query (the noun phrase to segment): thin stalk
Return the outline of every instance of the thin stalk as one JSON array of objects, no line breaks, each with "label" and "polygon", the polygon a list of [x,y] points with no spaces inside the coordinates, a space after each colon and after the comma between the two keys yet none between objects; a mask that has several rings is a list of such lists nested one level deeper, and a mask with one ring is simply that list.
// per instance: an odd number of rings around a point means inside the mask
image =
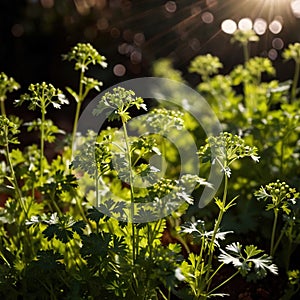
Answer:
[{"label": "thin stalk", "polygon": [[[182,245],[185,249],[188,255],[191,252],[185,240],[178,234],[177,234],[176,230],[172,230],[171,233],[172,237],[176,238]],[[173,221],[173,217],[171,216],[169,217],[167,217],[169,222],[170,222],[171,227],[174,228],[175,226],[175,222]]]},{"label": "thin stalk", "polygon": [[284,137],[281,141],[280,156],[280,175],[283,176],[284,168],[284,146],[285,144]]},{"label": "thin stalk", "polygon": [[274,250],[274,254],[275,253],[281,241],[281,240],[283,237],[285,233],[285,231],[286,230],[282,229],[280,234],[275,244],[273,250]]},{"label": "thin stalk", "polygon": [[76,108],[75,119],[74,119],[72,135],[71,146],[72,147],[71,150],[72,151],[71,156],[72,158],[73,152],[73,148],[76,135],[78,125],[78,121],[80,112],[81,106],[83,99],[83,84],[84,72],[85,71],[81,70],[79,82],[79,91],[78,100]]},{"label": "thin stalk", "polygon": [[136,235],[135,233],[136,240],[136,244],[135,242],[136,248],[136,257],[138,257],[139,253],[139,240],[140,242],[139,235],[139,228],[136,228]]},{"label": "thin stalk", "polygon": [[148,247],[150,262],[152,259],[152,246],[151,231],[151,226],[148,222],[147,225],[147,231]]},{"label": "thin stalk", "polygon": [[249,59],[249,56],[248,43],[244,43],[242,44],[243,46],[244,62],[246,63]]},{"label": "thin stalk", "polygon": [[55,191],[56,190],[52,191],[51,196],[52,197],[50,197],[54,207],[60,218],[61,217],[63,216],[63,214],[61,210],[55,200]]},{"label": "thin stalk", "polygon": [[[224,210],[220,209],[219,214],[217,220],[215,224],[214,229],[212,236],[211,242],[209,246],[209,250],[208,267],[211,268],[213,256],[214,249],[215,245],[214,244],[216,235],[220,226],[224,214]],[[228,184],[228,178],[225,174],[224,190],[222,202],[224,208],[226,205],[227,196]],[[207,282],[207,286],[209,289],[210,283],[208,280],[208,277],[210,273],[209,270],[206,274],[205,278],[205,282]]]},{"label": "thin stalk", "polygon": [[[198,272],[199,266],[201,263],[201,267],[200,274],[204,274],[203,273],[204,264],[202,260],[203,254],[203,250],[205,245],[204,240],[204,238],[202,238],[201,241],[201,248],[199,256],[198,256],[195,268]],[[196,297],[198,298],[202,295],[199,295],[199,291],[201,294],[201,275],[196,277],[195,278],[196,282],[195,287],[196,285],[196,289],[193,288],[193,292],[195,296]]]},{"label": "thin stalk", "polygon": [[300,67],[300,62],[298,61],[296,61],[295,70],[293,81],[291,93],[291,102],[295,101],[296,99],[297,87],[299,79]]},{"label": "thin stalk", "polygon": [[7,162],[9,166],[11,174],[13,181],[14,186],[17,196],[17,200],[18,198],[21,207],[25,214],[26,218],[28,217],[26,208],[22,198],[22,194],[20,189],[18,183],[14,170],[10,157],[9,145],[8,140],[8,129],[9,128],[5,127],[5,135],[6,139],[5,146],[5,151]]},{"label": "thin stalk", "polygon": [[292,252],[292,242],[293,241],[289,240],[287,250],[287,257],[285,263],[285,268],[287,272],[289,270],[290,260]]},{"label": "thin stalk", "polygon": [[[210,255],[210,257],[212,257],[212,253],[214,248],[214,243],[216,235],[222,220],[224,214],[224,210],[220,210],[219,213],[216,224],[215,224],[213,233],[209,249]],[[226,205],[227,196],[228,182],[228,177],[225,175],[224,191],[223,196],[222,202],[224,208]]]},{"label": "thin stalk", "polygon": [[97,165],[96,163],[96,172],[95,176],[96,182],[95,181],[96,195],[96,207],[98,208],[100,204],[99,201],[99,184],[100,176],[98,176],[98,172]]},{"label": "thin stalk", "polygon": [[41,111],[42,115],[41,120],[41,125],[40,132],[41,130],[40,145],[40,175],[42,178],[44,170],[43,168],[44,152],[44,148],[45,130],[44,124],[45,122],[45,116],[46,110],[44,100],[44,95],[42,98],[42,104]]},{"label": "thin stalk", "polygon": [[270,249],[270,256],[274,257],[275,250],[274,246],[276,231],[277,224],[278,218],[278,211],[276,210],[274,210],[274,220],[273,224],[271,240]]},{"label": "thin stalk", "polygon": [[1,114],[2,116],[6,116],[6,112],[5,108],[4,99],[0,99],[1,107]]},{"label": "thin stalk", "polygon": [[136,256],[136,243],[135,230],[135,226],[133,221],[134,215],[134,197],[133,180],[133,176],[131,166],[132,168],[132,163],[129,143],[127,130],[125,122],[122,119],[123,130],[126,147],[127,156],[129,168],[129,179],[130,191],[131,201],[130,216],[129,221],[131,222],[132,230],[132,251],[133,264],[135,264]]},{"label": "thin stalk", "polygon": [[213,278],[224,265],[224,263],[222,263],[215,271],[210,277],[209,280],[210,283]]},{"label": "thin stalk", "polygon": [[236,271],[236,272],[224,281],[219,285],[213,289],[208,293],[208,296],[221,287],[227,283],[237,275],[239,274],[239,271]]},{"label": "thin stalk", "polygon": [[157,288],[159,292],[163,299],[164,300],[168,300],[169,298],[170,297],[166,297],[159,287]]},{"label": "thin stalk", "polygon": [[[165,175],[167,166],[166,165],[165,156],[166,158],[166,147],[164,138],[162,138],[161,147],[161,178],[164,175]],[[163,173],[164,171],[164,174]]]}]

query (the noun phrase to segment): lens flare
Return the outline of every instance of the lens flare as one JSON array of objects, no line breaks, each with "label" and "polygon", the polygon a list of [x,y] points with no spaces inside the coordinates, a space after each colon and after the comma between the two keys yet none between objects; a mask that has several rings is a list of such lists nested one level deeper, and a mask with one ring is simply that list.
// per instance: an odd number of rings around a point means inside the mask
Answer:
[{"label": "lens flare", "polygon": [[291,4],[290,5],[293,13],[296,18],[300,18],[300,0],[292,0]]},{"label": "lens flare", "polygon": [[238,23],[238,28],[241,30],[251,30],[253,25],[252,20],[249,18],[242,18]]},{"label": "lens flare", "polygon": [[267,28],[267,23],[264,19],[260,18],[257,18],[254,23],[253,28],[257,35],[262,35],[266,32]]},{"label": "lens flare", "polygon": [[282,23],[278,20],[273,20],[269,25],[269,30],[274,34],[279,34],[281,32],[282,28]]},{"label": "lens flare", "polygon": [[222,31],[228,34],[232,34],[237,30],[237,26],[236,22],[230,19],[227,19],[222,22],[221,27]]}]

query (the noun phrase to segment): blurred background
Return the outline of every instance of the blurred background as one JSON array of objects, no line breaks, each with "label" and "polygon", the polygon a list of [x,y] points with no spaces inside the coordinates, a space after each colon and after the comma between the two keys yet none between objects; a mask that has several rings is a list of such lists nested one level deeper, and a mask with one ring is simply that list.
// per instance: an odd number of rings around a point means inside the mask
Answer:
[{"label": "blurred background", "polygon": [[271,58],[277,70],[277,76],[281,81],[290,78],[293,71],[293,64],[283,62],[281,56],[282,51],[288,44],[300,41],[300,0],[177,0],[171,1],[151,0],[3,0],[0,3],[0,70],[13,77],[21,84],[23,92],[32,83],[47,81],[62,89],[66,86],[76,86],[78,79],[72,64],[61,59],[61,54],[66,53],[78,42],[89,42],[103,55],[107,58],[108,68],[104,70],[92,69],[90,75],[103,81],[105,87],[132,78],[151,75],[152,63],[159,58],[166,57],[171,59],[175,67],[182,71],[184,77],[193,85],[195,77],[187,72],[190,60],[196,56],[208,53],[218,56],[224,65],[222,73],[228,73],[233,66],[243,62],[243,53],[239,45],[231,43],[232,33],[238,28],[253,28],[260,37],[260,42],[250,44],[251,56],[257,55]]}]

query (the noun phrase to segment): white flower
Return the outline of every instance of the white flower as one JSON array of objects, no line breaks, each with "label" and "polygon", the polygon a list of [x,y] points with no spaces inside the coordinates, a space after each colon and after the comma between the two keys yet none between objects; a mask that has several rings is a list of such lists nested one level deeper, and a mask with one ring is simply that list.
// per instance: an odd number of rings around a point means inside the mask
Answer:
[{"label": "white flower", "polygon": [[175,269],[175,277],[180,281],[184,281],[185,280],[185,276],[181,273],[181,269],[179,267]]}]

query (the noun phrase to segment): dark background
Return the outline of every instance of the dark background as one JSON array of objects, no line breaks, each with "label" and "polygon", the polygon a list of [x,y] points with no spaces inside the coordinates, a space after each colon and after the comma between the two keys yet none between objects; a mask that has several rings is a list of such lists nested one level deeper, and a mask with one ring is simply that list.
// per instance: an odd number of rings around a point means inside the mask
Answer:
[{"label": "dark background", "polygon": [[[25,91],[30,83],[49,82],[62,89],[66,86],[76,87],[78,76],[71,63],[61,60],[61,54],[66,53],[78,42],[89,42],[103,55],[107,58],[108,66],[107,70],[91,69],[89,75],[100,79],[104,84],[104,88],[121,81],[132,78],[151,75],[151,67],[154,61],[161,57],[169,57],[192,85],[200,79],[194,75],[188,74],[187,70],[190,60],[197,55],[209,53],[219,56],[224,65],[222,72],[227,74],[235,64],[243,63],[242,50],[237,44],[231,44],[231,36],[221,31],[220,27],[223,20],[230,18],[236,21],[245,17],[264,17],[268,23],[279,17],[283,25],[282,31],[277,35],[268,30],[260,37],[260,41],[250,45],[251,56],[259,55],[267,57],[274,38],[281,38],[285,46],[300,40],[300,21],[293,15],[289,1],[269,0],[178,0],[174,1],[140,0],[0,0],[0,70],[15,78],[22,86],[21,92]],[[293,77],[293,63],[282,62],[281,55],[282,49],[276,49],[277,57],[273,61],[277,71],[277,77],[282,81]],[[68,119],[73,117],[75,105],[73,103],[67,111],[56,112],[57,119]],[[126,69],[124,76],[115,76],[114,66],[121,63]],[[7,101],[8,111],[16,112],[14,107]],[[207,16],[213,17],[213,21],[204,21]],[[68,129],[67,120],[63,125]],[[17,113],[25,114],[19,109]]]}]

